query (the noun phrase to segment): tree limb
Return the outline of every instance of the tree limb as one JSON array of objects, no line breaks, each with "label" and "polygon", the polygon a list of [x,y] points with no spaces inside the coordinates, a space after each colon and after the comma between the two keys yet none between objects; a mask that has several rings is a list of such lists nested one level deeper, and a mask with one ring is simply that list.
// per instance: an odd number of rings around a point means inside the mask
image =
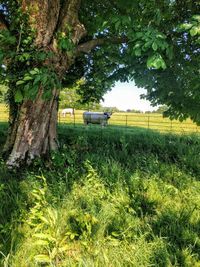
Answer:
[{"label": "tree limb", "polygon": [[58,27],[58,31],[64,31],[62,32],[71,31],[72,36],[72,40],[74,44],[77,44],[81,39],[81,38],[85,36],[87,32],[83,24],[81,24],[78,17],[78,13],[80,8],[81,0],[69,0],[64,2],[63,6],[61,6],[61,11],[60,13]]},{"label": "tree limb", "polygon": [[106,44],[120,44],[129,42],[127,37],[112,37],[110,38],[104,38],[94,39],[78,45],[77,49],[77,53],[89,53],[98,46],[100,46]]}]

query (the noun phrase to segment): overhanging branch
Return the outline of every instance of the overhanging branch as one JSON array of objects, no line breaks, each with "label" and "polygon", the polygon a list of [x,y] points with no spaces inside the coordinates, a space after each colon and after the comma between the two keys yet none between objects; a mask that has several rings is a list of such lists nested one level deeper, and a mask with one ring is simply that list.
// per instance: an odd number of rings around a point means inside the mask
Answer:
[{"label": "overhanging branch", "polygon": [[113,37],[111,38],[104,38],[94,39],[78,45],[77,49],[77,53],[89,53],[98,46],[100,46],[106,44],[120,44],[129,42],[127,37]]}]

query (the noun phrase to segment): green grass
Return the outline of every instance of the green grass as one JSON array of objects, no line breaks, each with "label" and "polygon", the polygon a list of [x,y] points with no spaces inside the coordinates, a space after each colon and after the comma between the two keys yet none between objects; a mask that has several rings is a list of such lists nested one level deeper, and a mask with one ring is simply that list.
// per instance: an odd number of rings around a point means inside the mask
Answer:
[{"label": "green grass", "polygon": [[[127,128],[134,127],[141,127],[145,129],[148,129],[157,130],[160,132],[186,133],[191,133],[198,132],[200,131],[200,127],[199,127],[190,120],[189,119],[185,121],[181,122],[176,120],[170,120],[169,118],[165,118],[160,114],[149,114],[127,113],[114,113],[108,122],[110,127],[111,126],[119,126]],[[76,111],[74,116],[70,116],[69,114],[65,117],[63,117],[60,112],[58,118],[59,123],[73,124],[77,125],[78,124],[83,124],[83,120],[82,115],[83,111]]]},{"label": "green grass", "polygon": [[[107,267],[124,266],[144,267],[149,266],[174,266],[187,267],[200,266],[200,135],[178,135],[160,134],[154,131],[134,128],[125,132],[116,127],[102,129],[98,127],[72,127],[64,125],[59,128],[59,136],[61,147],[59,153],[52,155],[52,162],[36,161],[32,167],[22,169],[16,172],[7,170],[3,161],[0,161],[0,253],[1,262],[0,266],[18,267],[69,266],[103,266]],[[0,148],[6,138],[6,124],[0,126]]]},{"label": "green grass", "polygon": [[8,109],[4,104],[0,104],[0,122],[7,122],[8,120]]},{"label": "green grass", "polygon": [[[149,114],[127,113],[114,113],[109,121],[109,127],[121,126],[125,129],[134,127],[138,127],[140,128],[156,130],[160,132],[182,133],[186,134],[191,133],[200,133],[200,127],[198,126],[189,119],[185,121],[181,122],[175,120],[171,121],[171,120],[167,118],[163,118],[161,114]],[[83,120],[82,115],[83,111],[77,110],[75,112],[75,116],[71,116],[67,113],[66,117],[62,117],[61,110],[58,115],[58,121],[60,124],[79,125],[83,125]],[[8,122],[8,110],[4,105],[0,104],[0,122]]]}]

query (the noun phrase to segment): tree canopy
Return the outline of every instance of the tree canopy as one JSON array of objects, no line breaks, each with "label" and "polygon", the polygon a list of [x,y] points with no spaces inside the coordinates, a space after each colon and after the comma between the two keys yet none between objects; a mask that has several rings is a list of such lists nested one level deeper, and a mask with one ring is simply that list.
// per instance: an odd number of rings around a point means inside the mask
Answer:
[{"label": "tree canopy", "polygon": [[62,88],[62,91],[60,92],[59,101],[59,108],[64,108],[71,107],[76,109],[91,110],[99,110],[102,108],[100,104],[97,102],[92,102],[82,103],[82,101],[81,97],[78,93],[78,89],[79,90],[81,85],[83,85],[85,81],[82,79],[81,79],[77,81],[71,86],[69,86],[65,88]]},{"label": "tree canopy", "polygon": [[[150,0],[136,1],[128,0],[125,5],[123,0],[113,1],[54,1],[57,5],[51,6],[51,1],[44,0],[39,3],[44,8],[48,5],[49,14],[46,19],[37,5],[37,1],[1,1],[1,22],[7,30],[1,33],[0,39],[1,49],[0,58],[2,62],[1,67],[1,77],[7,81],[16,83],[19,89],[15,93],[15,100],[20,103],[24,97],[32,97],[36,95],[38,85],[42,83],[48,88],[65,85],[73,82],[82,77],[87,81],[78,90],[84,101],[99,100],[105,92],[111,88],[116,80],[125,81],[134,79],[137,85],[147,89],[147,98],[157,104],[166,104],[170,107],[168,113],[172,116],[183,118],[191,116],[194,121],[199,121],[199,89],[199,70],[200,18],[199,14],[200,5],[198,1],[189,0],[185,1],[173,0],[158,1]],[[46,67],[38,68],[45,59],[52,56],[42,49],[49,40],[48,31],[52,26],[46,20],[51,18],[56,8],[60,8],[60,17],[54,27],[53,37],[59,50],[68,54],[76,52],[75,61],[67,72],[63,75],[61,84],[53,70],[46,69]],[[70,2],[75,12],[79,12],[78,16],[80,21],[79,25],[83,32],[79,42],[75,41],[73,22],[69,23],[66,11]],[[32,20],[44,17],[40,23],[48,24],[38,33],[36,42],[34,44],[34,34],[39,28],[34,21],[30,23],[29,16]],[[41,36],[44,31],[46,26],[46,37],[40,45],[40,50],[36,51],[34,45],[40,42]],[[5,69],[4,64],[11,60],[16,62],[14,69]]]}]

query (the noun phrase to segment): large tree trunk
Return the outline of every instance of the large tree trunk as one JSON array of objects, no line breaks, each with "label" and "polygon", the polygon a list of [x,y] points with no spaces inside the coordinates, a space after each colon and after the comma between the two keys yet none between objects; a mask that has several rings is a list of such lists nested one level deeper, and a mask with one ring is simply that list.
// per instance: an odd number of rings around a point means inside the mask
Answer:
[{"label": "large tree trunk", "polygon": [[12,168],[17,167],[23,163],[30,164],[34,158],[44,155],[46,156],[52,150],[56,150],[58,146],[56,130],[57,122],[58,98],[58,91],[54,89],[51,100],[46,100],[42,98],[43,92],[42,88],[40,88],[37,97],[34,101],[30,100],[27,100],[22,103],[19,109],[18,114],[12,126],[12,131],[9,135],[6,143],[5,150],[8,149],[10,150],[10,154],[7,161],[7,165]]},{"label": "large tree trunk", "polygon": [[[34,35],[33,46],[35,51],[52,52],[53,56],[46,57],[41,64],[41,61],[31,62],[33,69],[36,65],[39,68],[48,68],[54,71],[61,81],[66,72],[74,62],[78,51],[77,47],[80,41],[86,34],[85,26],[80,23],[78,16],[81,0],[23,0],[18,3],[20,10],[28,15],[29,19],[25,21],[25,26],[27,22],[34,31]],[[13,90],[13,98],[10,104],[10,125],[7,140],[4,149],[4,155],[7,156],[7,165],[12,168],[20,166],[23,164],[30,164],[34,158],[48,155],[51,150],[56,150],[58,146],[56,130],[57,120],[58,100],[59,90],[52,90],[52,98],[48,100],[43,99],[43,91],[46,89],[42,87],[38,89],[37,97],[33,100],[24,99],[20,105],[14,103],[14,97],[15,87]],[[68,36],[68,35],[75,48],[69,51],[58,46],[60,36]],[[20,52],[20,46],[22,42],[21,38],[23,34],[16,34],[18,41],[17,52],[24,53],[24,47]],[[14,58],[14,62],[8,61],[12,74],[12,64],[18,66],[18,62]],[[0,17],[0,28],[7,28],[5,24]],[[21,72],[18,79],[21,79]],[[24,27],[22,22],[21,29]],[[13,102],[15,109],[13,111]],[[17,71],[15,66],[14,71]],[[28,47],[28,54],[30,52]]]}]

